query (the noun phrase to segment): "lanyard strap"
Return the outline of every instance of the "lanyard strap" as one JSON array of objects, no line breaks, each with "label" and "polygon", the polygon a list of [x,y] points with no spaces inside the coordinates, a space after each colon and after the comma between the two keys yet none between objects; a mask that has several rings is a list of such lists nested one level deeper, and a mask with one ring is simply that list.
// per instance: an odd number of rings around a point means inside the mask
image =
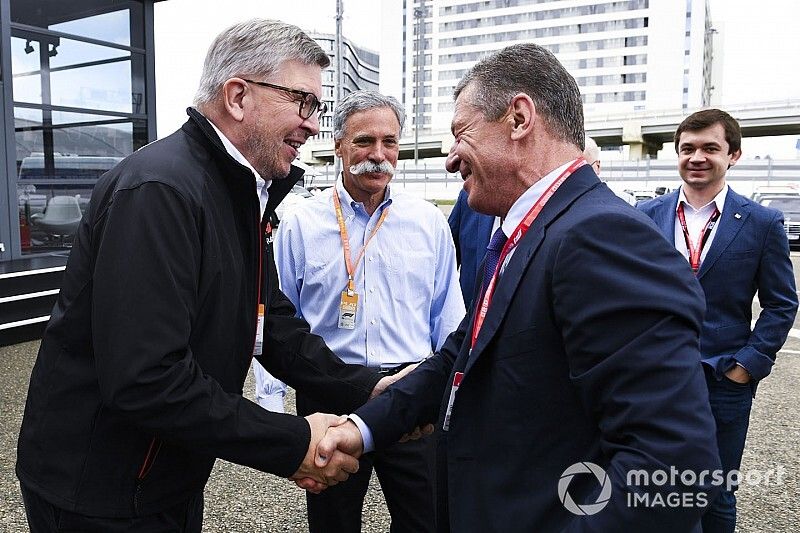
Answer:
[{"label": "lanyard strap", "polygon": [[588,162],[581,156],[573,162],[567,169],[562,172],[538,199],[522,220],[506,242],[503,248],[494,272],[483,295],[481,304],[476,313],[473,326],[471,348],[475,346],[478,334],[482,326],[489,307],[500,271],[507,255],[514,249],[533,223],[545,205],[567,178],[576,170]]},{"label": "lanyard strap", "polygon": [[354,261],[351,260],[351,251],[348,234],[345,224],[338,192],[334,186],[333,196],[334,206],[337,218],[344,255],[345,263],[348,276],[348,294],[352,295],[355,290],[354,282],[355,270],[364,255],[366,247],[382,225],[389,212],[389,206],[384,208],[378,221],[364,244],[361,248],[358,255]]},{"label": "lanyard strap", "polygon": [[698,238],[698,247],[694,246],[690,237],[685,217],[684,208],[684,204],[680,203],[677,210],[677,215],[682,228],[685,241],[689,255],[689,259],[692,270],[696,275],[699,270],[702,252],[721,213],[716,207],[706,223]]}]

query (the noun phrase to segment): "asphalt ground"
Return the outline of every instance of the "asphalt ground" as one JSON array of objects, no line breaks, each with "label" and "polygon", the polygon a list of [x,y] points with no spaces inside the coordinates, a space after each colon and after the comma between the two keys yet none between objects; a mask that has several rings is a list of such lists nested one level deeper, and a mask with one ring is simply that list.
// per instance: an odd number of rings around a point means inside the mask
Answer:
[{"label": "asphalt ground", "polygon": [[[796,320],[794,329],[778,358],[771,375],[760,386],[754,403],[742,468],[745,480],[738,492],[739,516],[737,532],[800,532],[800,391],[800,320]],[[287,480],[218,460],[205,493],[204,532],[306,532],[304,492]],[[14,468],[18,431],[23,410],[29,377],[39,342],[30,342],[0,348],[0,482],[0,532],[28,531]],[[363,514],[363,532],[389,532],[390,520],[380,489],[374,478],[368,493]],[[800,254],[792,252],[796,276],[800,269]],[[246,395],[252,399],[252,373],[245,387]],[[291,391],[286,403],[290,412],[295,404]]]}]

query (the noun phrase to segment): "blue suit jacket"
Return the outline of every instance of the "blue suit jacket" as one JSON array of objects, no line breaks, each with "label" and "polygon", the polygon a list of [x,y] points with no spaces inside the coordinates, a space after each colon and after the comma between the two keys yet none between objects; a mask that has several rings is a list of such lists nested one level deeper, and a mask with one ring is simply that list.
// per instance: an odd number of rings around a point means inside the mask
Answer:
[{"label": "blue suit jacket", "polygon": [[448,219],[456,250],[458,264],[460,268],[460,283],[465,304],[468,309],[476,293],[476,279],[479,274],[490,238],[495,217],[476,212],[469,207],[467,202],[468,194],[462,189]]},{"label": "blue suit jacket", "polygon": [[[716,233],[697,276],[705,294],[707,309],[701,335],[701,353],[703,361],[714,369],[719,378],[738,362],[750,373],[756,382],[769,374],[778,351],[783,345],[793,324],[798,305],[792,265],[781,212],[751,201],[729,189]],[[679,190],[641,204],[637,207],[653,219],[668,242],[674,245],[676,210],[679,194]],[[757,290],[762,311],[756,323],[752,328],[752,301]]]},{"label": "blue suit jacket", "polygon": [[[592,531],[630,531],[689,531],[696,528],[703,508],[628,508],[627,472],[639,469],[714,469],[720,467],[706,385],[700,364],[698,338],[704,307],[702,293],[684,258],[662,238],[650,220],[613,194],[587,165],[565,180],[520,241],[497,284],[495,294],[474,348],[469,350],[474,308],[440,350],[384,393],[355,411],[371,429],[377,449],[383,449],[416,425],[439,420],[437,496],[439,531],[471,532]],[[607,471],[613,494],[603,510],[590,516],[577,516],[567,511],[559,498],[558,484],[566,468],[588,460]],[[577,503],[595,503],[602,488],[592,475],[575,476],[566,488]],[[455,370],[464,374],[455,399],[448,432],[441,429]],[[653,486],[645,488],[652,494],[674,490]],[[697,492],[699,486],[680,487],[680,492]]]}]

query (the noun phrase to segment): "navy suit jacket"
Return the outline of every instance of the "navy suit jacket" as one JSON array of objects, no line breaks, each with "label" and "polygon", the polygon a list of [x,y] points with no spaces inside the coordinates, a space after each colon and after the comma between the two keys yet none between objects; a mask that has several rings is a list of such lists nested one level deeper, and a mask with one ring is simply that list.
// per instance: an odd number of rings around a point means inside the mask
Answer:
[{"label": "navy suit jacket", "polygon": [[[782,214],[777,210],[760,205],[736,193],[729,188],[716,233],[697,276],[705,294],[707,310],[700,339],[702,360],[714,369],[719,379],[738,362],[752,375],[755,383],[769,374],[774,363],[777,351],[782,347],[793,324],[798,305],[794,276]],[[667,195],[642,203],[637,207],[653,219],[670,244],[675,245],[675,223],[679,189]],[[752,328],[752,301],[757,290],[762,312]]]},{"label": "navy suit jacket", "polygon": [[[703,508],[628,508],[627,474],[638,469],[715,469],[720,467],[706,385],[700,363],[698,339],[704,307],[702,293],[684,258],[662,239],[652,221],[613,194],[586,165],[570,176],[552,197],[518,245],[497,284],[495,294],[474,348],[469,350],[474,308],[440,350],[405,378],[356,411],[372,431],[377,450],[390,445],[415,426],[439,420],[437,496],[439,530],[459,532],[605,531],[689,531],[697,527]],[[613,488],[610,499],[600,512],[579,517],[566,510],[559,497],[559,482],[568,466],[587,461],[603,467]],[[595,503],[601,493],[601,484],[591,475],[575,476],[565,487],[575,503]],[[441,429],[455,370],[464,374],[455,398],[448,432]],[[643,488],[652,494],[672,491],[667,486]],[[701,488],[691,485],[678,490],[694,494]]]},{"label": "navy suit jacket", "polygon": [[460,268],[460,283],[465,304],[468,309],[476,293],[476,278],[481,271],[481,267],[491,235],[495,217],[476,212],[469,207],[467,202],[468,194],[462,189],[448,219],[456,250],[457,262]]}]

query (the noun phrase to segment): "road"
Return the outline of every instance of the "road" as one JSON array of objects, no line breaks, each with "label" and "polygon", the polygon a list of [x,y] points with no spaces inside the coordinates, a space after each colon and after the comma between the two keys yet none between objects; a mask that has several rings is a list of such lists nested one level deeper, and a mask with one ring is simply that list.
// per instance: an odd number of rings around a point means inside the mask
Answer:
[{"label": "road", "polygon": [[[800,442],[800,393],[797,385],[800,381],[800,320],[795,325],[770,377],[760,385],[754,404],[742,470],[748,478],[739,491],[739,532],[787,532],[800,531],[800,456],[797,449]],[[219,460],[206,490],[205,531],[214,532],[291,532],[306,531],[304,497],[301,491],[285,480]],[[0,532],[26,531],[24,513],[14,472],[17,434],[23,409],[28,380],[39,342],[32,342],[0,348],[0,449]],[[365,505],[363,532],[389,532],[389,519],[379,487],[373,480]],[[800,254],[793,252],[792,257],[796,275],[800,270]],[[246,394],[252,399],[252,375],[245,386]],[[769,472],[773,473],[766,483],[762,478]],[[286,406],[292,406],[294,402],[290,396]]]}]

